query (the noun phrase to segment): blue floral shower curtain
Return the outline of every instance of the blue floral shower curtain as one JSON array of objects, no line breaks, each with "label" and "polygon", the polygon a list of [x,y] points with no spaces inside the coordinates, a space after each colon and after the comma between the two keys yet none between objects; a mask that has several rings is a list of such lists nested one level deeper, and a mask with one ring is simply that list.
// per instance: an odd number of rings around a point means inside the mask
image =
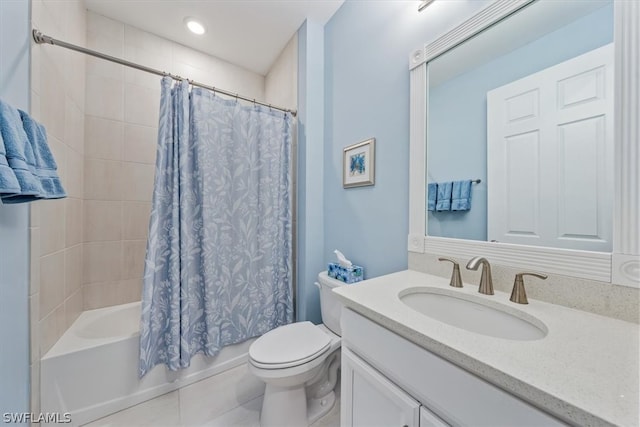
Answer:
[{"label": "blue floral shower curtain", "polygon": [[139,372],[140,378],[157,364],[164,363],[172,370],[188,367],[192,356],[200,351],[212,357],[224,346],[240,342],[292,321],[292,223],[290,154],[292,139],[292,115],[256,105],[243,106],[236,100],[227,100],[201,88],[189,89],[188,82],[175,82],[166,76],[162,81],[162,91],[155,181],[143,286]]}]

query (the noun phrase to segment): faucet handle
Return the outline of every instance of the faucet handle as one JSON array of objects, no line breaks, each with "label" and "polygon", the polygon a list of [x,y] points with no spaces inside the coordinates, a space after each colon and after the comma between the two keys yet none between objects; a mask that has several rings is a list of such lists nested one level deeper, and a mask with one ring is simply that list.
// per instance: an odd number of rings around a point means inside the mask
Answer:
[{"label": "faucet handle", "polygon": [[528,300],[526,294],[523,276],[528,275],[537,277],[544,280],[547,279],[548,275],[532,272],[524,272],[518,273],[515,277],[514,284],[510,298],[510,301],[521,304],[528,304]]},{"label": "faucet handle", "polygon": [[437,259],[440,261],[448,261],[453,263],[453,268],[451,277],[449,285],[458,288],[462,288],[463,284],[460,273],[460,268],[458,262],[453,259],[445,257],[441,257]]}]

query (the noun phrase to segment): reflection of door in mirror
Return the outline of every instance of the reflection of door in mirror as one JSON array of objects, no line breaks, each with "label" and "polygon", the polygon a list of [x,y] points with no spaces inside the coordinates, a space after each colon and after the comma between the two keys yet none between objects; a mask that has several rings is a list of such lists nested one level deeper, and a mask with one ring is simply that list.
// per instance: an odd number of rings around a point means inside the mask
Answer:
[{"label": "reflection of door in mirror", "polygon": [[612,251],[612,239],[613,165],[613,76],[613,45],[610,44],[490,91],[487,95],[487,151],[488,239],[508,243],[608,252]]},{"label": "reflection of door in mirror", "polygon": [[[536,1],[468,40],[427,63],[427,144],[426,174],[428,183],[446,182],[470,179],[481,179],[482,183],[472,186],[471,209],[463,212],[450,211],[446,212],[428,211],[426,217],[427,235],[432,236],[484,241],[491,240],[506,242],[505,233],[489,236],[489,191],[492,191],[487,148],[487,94],[491,91],[613,43],[613,2],[608,0],[587,1]],[[516,243],[567,248],[577,248],[573,243],[590,242],[581,249],[611,251],[611,206],[604,217],[599,210],[595,220],[600,228],[586,232],[579,221],[587,222],[583,204],[588,196],[580,192],[592,189],[587,181],[581,186],[566,190],[560,204],[561,217],[552,238],[522,241]],[[570,180],[585,174],[590,166],[586,156],[589,148],[585,147],[578,161],[566,159],[558,173]],[[584,126],[565,126],[561,128],[571,140],[566,150],[580,150],[576,145]],[[546,201],[526,199],[520,206],[531,206],[537,202],[542,214],[551,214],[550,204]],[[575,96],[580,96],[581,84],[588,84],[586,79],[576,79],[569,85]],[[597,187],[598,196],[613,193],[613,183],[607,178],[607,188]],[[520,232],[521,238],[532,229],[517,224],[511,229]],[[610,116],[602,132],[610,134],[612,130]],[[531,197],[529,190],[522,189],[522,198]],[[547,165],[541,164],[542,174],[548,174]],[[605,96],[610,103],[613,94],[608,90]],[[571,122],[579,122],[584,119],[576,116]],[[514,181],[511,189],[517,189],[519,184]],[[598,235],[596,239],[585,235]]]}]

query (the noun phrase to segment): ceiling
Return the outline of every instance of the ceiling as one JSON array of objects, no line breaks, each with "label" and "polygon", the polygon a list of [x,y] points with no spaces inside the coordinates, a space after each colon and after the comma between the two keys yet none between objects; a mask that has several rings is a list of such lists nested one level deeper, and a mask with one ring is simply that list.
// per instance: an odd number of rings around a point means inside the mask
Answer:
[{"label": "ceiling", "polygon": [[[308,19],[324,25],[342,4],[344,0],[85,0],[88,9],[97,13],[155,34],[212,55],[260,74],[265,75],[295,32]],[[201,21],[207,27],[207,32],[201,36],[194,35],[186,29],[184,22],[185,17],[192,17]]]}]

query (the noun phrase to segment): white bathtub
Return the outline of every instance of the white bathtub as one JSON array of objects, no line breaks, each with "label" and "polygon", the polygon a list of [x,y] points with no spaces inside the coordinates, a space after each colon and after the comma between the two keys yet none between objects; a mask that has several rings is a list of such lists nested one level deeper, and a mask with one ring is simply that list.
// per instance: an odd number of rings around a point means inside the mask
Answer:
[{"label": "white bathtub", "polygon": [[193,358],[189,368],[178,372],[169,371],[164,365],[157,366],[142,379],[138,380],[140,302],[83,312],[54,346],[41,360],[41,412],[71,412],[72,425],[81,425],[237,366],[246,363],[249,346],[253,340],[225,348],[215,357],[209,358],[199,354]]}]

